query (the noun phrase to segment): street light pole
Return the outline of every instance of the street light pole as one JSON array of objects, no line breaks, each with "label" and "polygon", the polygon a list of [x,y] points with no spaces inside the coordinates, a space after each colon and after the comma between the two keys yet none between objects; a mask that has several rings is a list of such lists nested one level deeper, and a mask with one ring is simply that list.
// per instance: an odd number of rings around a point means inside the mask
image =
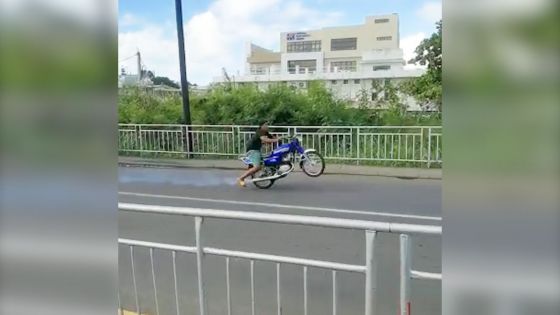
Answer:
[{"label": "street light pole", "polygon": [[175,0],[177,28],[178,41],[179,57],[180,66],[181,84],[182,95],[183,111],[183,120],[186,127],[185,147],[187,150],[187,156],[189,156],[192,151],[193,144],[192,143],[192,133],[189,131],[191,123],[189,92],[187,77],[186,66],[185,46],[184,39],[183,21],[182,4],[182,0]]}]

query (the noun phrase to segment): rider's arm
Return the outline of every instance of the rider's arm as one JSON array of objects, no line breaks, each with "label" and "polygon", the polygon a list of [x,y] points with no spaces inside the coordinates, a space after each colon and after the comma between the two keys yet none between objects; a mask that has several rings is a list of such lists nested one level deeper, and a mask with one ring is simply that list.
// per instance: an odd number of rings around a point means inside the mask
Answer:
[{"label": "rider's arm", "polygon": [[269,138],[268,136],[264,135],[260,137],[261,141],[264,143],[275,143],[279,141],[277,138]]}]

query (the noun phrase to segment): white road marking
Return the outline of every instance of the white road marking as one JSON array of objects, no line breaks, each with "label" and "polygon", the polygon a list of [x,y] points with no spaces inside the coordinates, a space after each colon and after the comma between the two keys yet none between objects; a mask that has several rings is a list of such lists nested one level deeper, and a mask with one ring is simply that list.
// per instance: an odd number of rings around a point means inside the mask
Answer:
[{"label": "white road marking", "polygon": [[316,207],[268,203],[243,201],[230,200],[216,199],[202,198],[183,196],[163,195],[129,192],[119,192],[120,195],[155,198],[185,200],[206,202],[228,204],[241,205],[258,206],[272,208],[297,209],[337,213],[354,214],[376,216],[380,216],[400,218],[414,219],[436,221],[442,221],[442,217],[426,216],[406,214],[399,214],[383,212],[365,211]]}]

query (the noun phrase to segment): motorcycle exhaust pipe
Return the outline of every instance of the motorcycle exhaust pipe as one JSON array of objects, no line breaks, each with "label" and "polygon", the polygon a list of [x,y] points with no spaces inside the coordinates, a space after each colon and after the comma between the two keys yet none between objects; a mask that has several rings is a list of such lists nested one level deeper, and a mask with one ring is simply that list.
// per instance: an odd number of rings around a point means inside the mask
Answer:
[{"label": "motorcycle exhaust pipe", "polygon": [[278,174],[271,176],[267,177],[257,178],[252,179],[251,182],[259,182],[263,181],[274,180],[279,178],[283,175],[279,175]]},{"label": "motorcycle exhaust pipe", "polygon": [[288,171],[281,174],[280,175],[281,177],[285,177],[294,170],[295,166],[294,164],[291,164],[291,168]]},{"label": "motorcycle exhaust pipe", "polygon": [[272,176],[260,178],[256,178],[251,180],[252,182],[256,182],[272,180],[278,179],[286,176],[294,170],[295,167],[292,163],[290,170],[281,174],[276,174]]}]

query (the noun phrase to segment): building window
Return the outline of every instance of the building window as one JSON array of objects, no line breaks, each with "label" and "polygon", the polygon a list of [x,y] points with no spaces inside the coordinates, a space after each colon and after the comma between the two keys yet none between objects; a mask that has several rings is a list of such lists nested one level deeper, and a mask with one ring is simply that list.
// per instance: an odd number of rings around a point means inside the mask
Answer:
[{"label": "building window", "polygon": [[376,38],[378,42],[379,41],[387,41],[392,40],[392,36],[381,36]]},{"label": "building window", "polygon": [[287,45],[287,52],[289,53],[304,52],[316,52],[321,51],[321,41],[319,40],[315,40],[314,41],[310,41],[288,42]]},{"label": "building window", "polygon": [[254,67],[251,71],[251,74],[259,75],[266,74],[268,73],[268,69],[267,67],[257,66],[258,67]]},{"label": "building window", "polygon": [[371,98],[372,101],[376,101],[377,99],[377,93],[375,92],[373,92]]},{"label": "building window", "polygon": [[357,48],[357,38],[353,37],[355,38],[349,38],[331,39],[331,51],[352,50],[356,50]]},{"label": "building window", "polygon": [[356,70],[356,61],[338,61],[336,62],[331,62],[331,72],[335,72],[335,67],[336,69],[336,71],[346,71],[355,72]]},{"label": "building window", "polygon": [[288,63],[288,72],[291,74],[302,74],[306,73],[306,68],[309,73],[313,73],[316,72],[316,60],[289,60]]},{"label": "building window", "polygon": [[360,84],[360,80],[359,79],[355,79],[354,82],[354,84]]},{"label": "building window", "polygon": [[382,65],[378,66],[374,66],[373,68],[373,71],[381,71],[390,70],[391,67],[388,65]]},{"label": "building window", "polygon": [[389,21],[389,19],[387,18],[383,18],[379,19],[375,19],[374,22],[374,23],[378,24],[383,23],[388,23]]},{"label": "building window", "polygon": [[332,85],[336,85],[337,83],[337,81],[336,80],[332,80],[331,83]]},{"label": "building window", "polygon": [[347,84],[350,82],[347,80],[343,80],[343,84]]}]

